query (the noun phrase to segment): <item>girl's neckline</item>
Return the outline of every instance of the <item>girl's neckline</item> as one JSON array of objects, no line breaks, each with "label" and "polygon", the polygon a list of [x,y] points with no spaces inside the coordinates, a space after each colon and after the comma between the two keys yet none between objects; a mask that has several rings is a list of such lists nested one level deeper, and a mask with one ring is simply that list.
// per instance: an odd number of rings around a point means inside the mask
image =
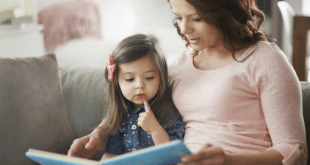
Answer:
[{"label": "girl's neckline", "polygon": [[217,69],[212,69],[208,70],[200,69],[196,68],[194,64],[194,55],[190,53],[191,59],[191,67],[195,70],[205,72],[215,72],[219,71],[224,70],[231,67],[237,63],[238,63],[238,61],[244,61],[248,56],[252,54],[255,49],[255,46],[256,44],[249,46],[244,52],[237,60],[237,61],[235,61],[228,65]]}]

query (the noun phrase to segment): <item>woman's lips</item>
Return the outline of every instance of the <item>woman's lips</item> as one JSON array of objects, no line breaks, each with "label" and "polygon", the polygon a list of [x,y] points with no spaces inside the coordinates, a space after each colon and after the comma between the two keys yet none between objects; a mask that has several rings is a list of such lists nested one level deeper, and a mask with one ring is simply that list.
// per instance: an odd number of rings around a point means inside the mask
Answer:
[{"label": "woman's lips", "polygon": [[189,43],[192,44],[197,44],[199,40],[199,38],[195,39],[189,39]]}]

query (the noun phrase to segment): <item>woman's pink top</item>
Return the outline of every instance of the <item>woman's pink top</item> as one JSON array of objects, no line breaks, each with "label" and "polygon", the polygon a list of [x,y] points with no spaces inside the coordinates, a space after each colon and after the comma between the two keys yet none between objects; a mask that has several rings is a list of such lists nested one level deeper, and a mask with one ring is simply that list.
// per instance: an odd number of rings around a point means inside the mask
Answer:
[{"label": "woman's pink top", "polygon": [[256,45],[250,46],[242,56],[237,60],[243,62],[235,62],[223,68],[215,70],[200,70],[194,67],[193,62],[193,57],[188,50],[185,50],[177,60],[169,66],[169,71],[174,81],[173,101],[181,114],[186,125],[184,142],[192,152],[196,152],[207,143],[221,147],[226,153],[256,153],[270,149],[274,149],[281,153],[284,157],[283,164],[287,165],[296,164],[306,164],[307,156],[307,152],[305,129],[302,112],[302,99],[300,83],[294,70],[284,53],[274,44],[260,41]]}]

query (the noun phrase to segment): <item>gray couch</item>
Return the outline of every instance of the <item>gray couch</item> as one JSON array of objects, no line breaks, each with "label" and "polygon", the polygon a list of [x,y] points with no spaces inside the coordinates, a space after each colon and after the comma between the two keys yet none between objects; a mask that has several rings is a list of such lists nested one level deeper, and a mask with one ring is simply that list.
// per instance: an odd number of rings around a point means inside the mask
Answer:
[{"label": "gray couch", "polygon": [[[0,127],[1,131],[0,138],[0,165],[6,165],[35,164],[34,162],[25,157],[25,152],[31,148],[66,154],[71,144],[74,139],[88,134],[98,125],[102,118],[102,110],[104,105],[105,89],[104,70],[106,65],[80,65],[58,64],[54,55],[47,55],[42,57],[16,59],[0,58]],[[306,82],[301,82],[303,94],[304,115],[307,132],[307,141],[310,140],[309,130],[310,118],[310,83]],[[103,152],[99,152],[90,159],[98,160],[102,156]]]},{"label": "gray couch", "polygon": [[[41,57],[23,58],[0,58],[0,128],[1,132],[0,137],[0,165],[29,165],[36,164],[25,156],[25,152],[30,148],[66,154],[73,140],[88,134],[101,122],[104,103],[105,92],[104,88],[105,84],[104,75],[105,64],[100,66],[96,65],[80,65],[58,64],[54,55],[46,55]],[[91,158],[97,160],[101,158],[103,152],[99,152]]]}]

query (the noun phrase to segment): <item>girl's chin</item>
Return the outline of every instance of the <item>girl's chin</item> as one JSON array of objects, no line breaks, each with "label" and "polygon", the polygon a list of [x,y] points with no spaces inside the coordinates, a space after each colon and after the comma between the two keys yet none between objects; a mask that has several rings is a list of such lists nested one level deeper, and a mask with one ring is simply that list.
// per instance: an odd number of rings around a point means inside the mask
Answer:
[{"label": "girl's chin", "polygon": [[145,104],[139,104],[133,103],[133,106],[134,110],[137,110],[143,106]]}]

